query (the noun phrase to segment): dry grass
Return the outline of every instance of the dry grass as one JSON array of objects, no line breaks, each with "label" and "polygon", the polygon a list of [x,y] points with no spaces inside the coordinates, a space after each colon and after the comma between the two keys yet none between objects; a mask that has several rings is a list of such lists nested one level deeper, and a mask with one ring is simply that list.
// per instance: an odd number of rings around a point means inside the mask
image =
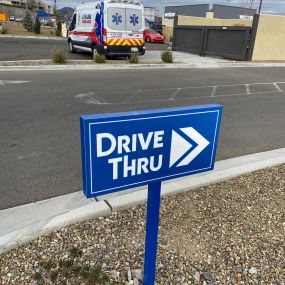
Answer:
[{"label": "dry grass", "polygon": [[[32,32],[30,32],[26,31],[22,25],[23,24],[17,23],[9,23],[5,24],[5,26],[8,30],[8,34],[19,35],[27,36],[36,35]],[[41,27],[41,31],[40,35],[43,36],[49,36],[51,37],[55,36],[55,28],[49,28]]]}]

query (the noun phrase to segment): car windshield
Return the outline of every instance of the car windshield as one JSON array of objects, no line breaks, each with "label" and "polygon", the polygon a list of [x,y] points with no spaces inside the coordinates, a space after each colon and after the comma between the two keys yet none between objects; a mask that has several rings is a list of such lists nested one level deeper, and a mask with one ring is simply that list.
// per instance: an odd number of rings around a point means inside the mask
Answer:
[{"label": "car windshield", "polygon": [[158,32],[154,30],[151,29],[151,30],[146,31],[150,34],[158,34]]}]

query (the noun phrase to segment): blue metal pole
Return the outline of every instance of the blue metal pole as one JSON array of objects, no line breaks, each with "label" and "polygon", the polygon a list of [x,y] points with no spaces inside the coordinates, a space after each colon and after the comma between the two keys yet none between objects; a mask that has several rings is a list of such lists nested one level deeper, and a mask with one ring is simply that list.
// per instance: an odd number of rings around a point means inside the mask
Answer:
[{"label": "blue metal pole", "polygon": [[157,182],[149,185],[148,188],[147,209],[146,232],[145,250],[144,271],[144,276],[143,285],[154,285],[155,281],[156,264],[157,244],[158,236],[159,218],[160,206],[161,186],[161,182]]}]

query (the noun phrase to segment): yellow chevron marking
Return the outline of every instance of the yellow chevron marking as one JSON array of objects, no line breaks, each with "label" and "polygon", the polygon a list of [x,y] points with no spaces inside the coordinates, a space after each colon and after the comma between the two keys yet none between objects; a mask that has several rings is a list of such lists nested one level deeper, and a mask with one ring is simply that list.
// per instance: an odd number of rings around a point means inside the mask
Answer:
[{"label": "yellow chevron marking", "polygon": [[118,46],[122,44],[121,43],[123,42],[123,39],[120,39],[116,45]]},{"label": "yellow chevron marking", "polygon": [[116,38],[114,39],[113,39],[111,43],[110,44],[110,45],[114,45],[117,40]]},{"label": "yellow chevron marking", "polygon": [[121,39],[115,38],[111,39],[107,39],[107,43],[108,45],[125,46],[142,46],[144,44],[144,40],[142,39],[125,39],[119,38]]}]

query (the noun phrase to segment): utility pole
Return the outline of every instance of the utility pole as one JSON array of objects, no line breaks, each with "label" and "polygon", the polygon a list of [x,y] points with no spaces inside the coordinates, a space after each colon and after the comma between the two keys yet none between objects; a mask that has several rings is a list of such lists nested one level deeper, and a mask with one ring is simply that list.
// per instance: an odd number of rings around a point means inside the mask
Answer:
[{"label": "utility pole", "polygon": [[260,0],[259,8],[258,13],[260,14],[261,13],[262,5],[263,0]]},{"label": "utility pole", "polygon": [[57,0],[54,0],[54,15],[57,16]]},{"label": "utility pole", "polygon": [[226,0],[226,1],[228,4],[229,7],[230,3],[230,2],[233,0]]}]

